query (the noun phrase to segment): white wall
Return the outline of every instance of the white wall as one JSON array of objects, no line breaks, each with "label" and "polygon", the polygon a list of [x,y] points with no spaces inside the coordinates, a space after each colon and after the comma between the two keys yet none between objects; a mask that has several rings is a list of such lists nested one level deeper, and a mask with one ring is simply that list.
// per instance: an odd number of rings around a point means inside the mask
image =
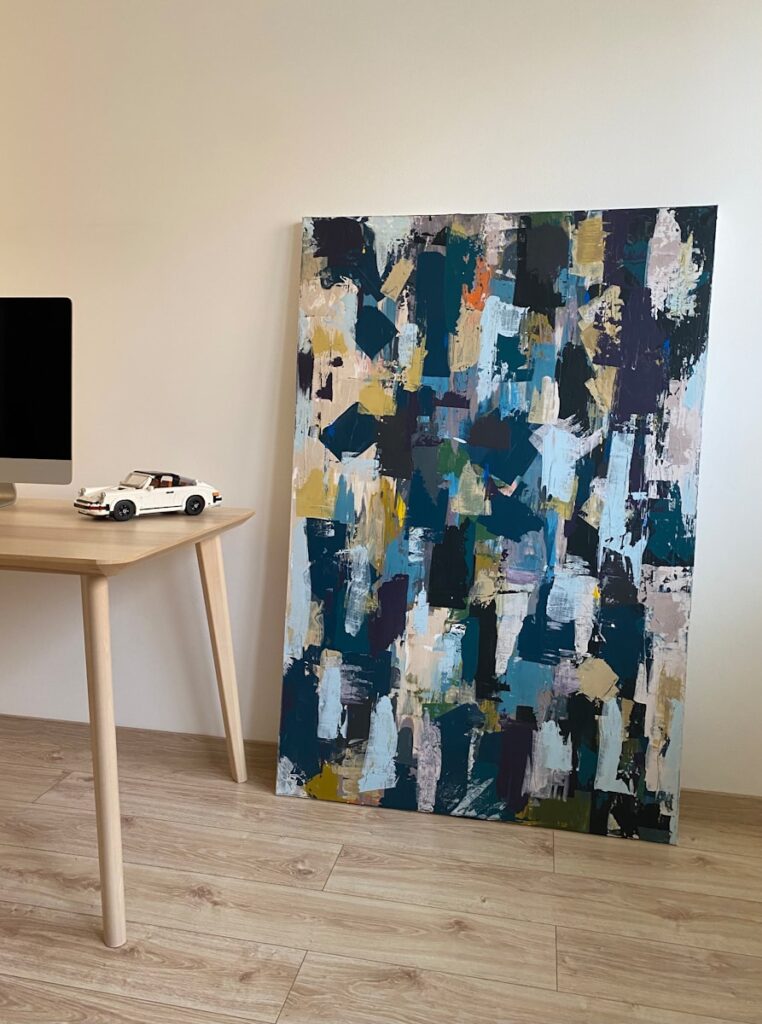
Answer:
[{"label": "white wall", "polygon": [[[74,298],[76,328],[75,487],[113,481],[128,469],[150,463],[200,475],[222,488],[229,503],[256,505],[257,519],[224,540],[246,733],[254,738],[276,738],[287,548],[299,219],[305,214],[520,210],[716,202],[720,204],[690,660],[684,783],[692,787],[761,793],[758,583],[762,566],[758,520],[762,489],[759,461],[762,348],[759,330],[762,3],[701,0],[480,0],[383,0],[265,0],[7,0],[0,5],[0,294],[64,294]],[[221,731],[195,561],[189,554],[168,557],[113,581],[112,605],[118,721],[124,724],[203,732]],[[87,717],[77,580],[0,573],[0,711],[72,719]],[[63,489],[28,487],[22,493],[57,496]]]}]

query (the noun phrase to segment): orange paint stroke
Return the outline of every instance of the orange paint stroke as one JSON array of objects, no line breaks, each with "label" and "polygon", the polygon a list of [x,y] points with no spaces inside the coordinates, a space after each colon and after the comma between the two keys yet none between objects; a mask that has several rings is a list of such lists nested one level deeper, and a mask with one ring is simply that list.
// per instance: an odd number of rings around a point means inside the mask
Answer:
[{"label": "orange paint stroke", "polygon": [[462,287],[462,296],[466,306],[479,311],[483,310],[486,298],[489,294],[489,284],[492,274],[492,270],[482,257],[478,257],[476,265],[474,286],[472,290],[468,289],[465,284]]}]

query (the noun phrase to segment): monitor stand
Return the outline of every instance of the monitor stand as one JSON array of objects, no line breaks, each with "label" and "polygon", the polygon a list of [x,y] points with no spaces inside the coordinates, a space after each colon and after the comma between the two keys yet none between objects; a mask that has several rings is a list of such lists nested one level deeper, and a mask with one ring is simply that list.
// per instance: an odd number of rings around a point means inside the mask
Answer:
[{"label": "monitor stand", "polygon": [[0,482],[0,508],[14,504],[17,497],[16,487],[14,483]]}]

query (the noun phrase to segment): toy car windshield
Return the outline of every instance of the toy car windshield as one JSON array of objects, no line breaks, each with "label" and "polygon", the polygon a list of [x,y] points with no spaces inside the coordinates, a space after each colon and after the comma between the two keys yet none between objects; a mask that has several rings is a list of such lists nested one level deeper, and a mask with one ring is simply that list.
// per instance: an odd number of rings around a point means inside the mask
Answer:
[{"label": "toy car windshield", "polygon": [[120,481],[121,486],[130,487],[141,487],[149,478],[148,474],[133,472]]}]

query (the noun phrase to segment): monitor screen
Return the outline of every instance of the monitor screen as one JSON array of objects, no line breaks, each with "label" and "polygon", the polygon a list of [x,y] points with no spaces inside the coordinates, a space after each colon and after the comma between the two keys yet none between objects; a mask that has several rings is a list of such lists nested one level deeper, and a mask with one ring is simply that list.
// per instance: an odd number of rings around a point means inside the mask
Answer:
[{"label": "monitor screen", "polygon": [[0,298],[0,459],[22,459],[71,460],[72,352],[72,304],[69,298]]}]

